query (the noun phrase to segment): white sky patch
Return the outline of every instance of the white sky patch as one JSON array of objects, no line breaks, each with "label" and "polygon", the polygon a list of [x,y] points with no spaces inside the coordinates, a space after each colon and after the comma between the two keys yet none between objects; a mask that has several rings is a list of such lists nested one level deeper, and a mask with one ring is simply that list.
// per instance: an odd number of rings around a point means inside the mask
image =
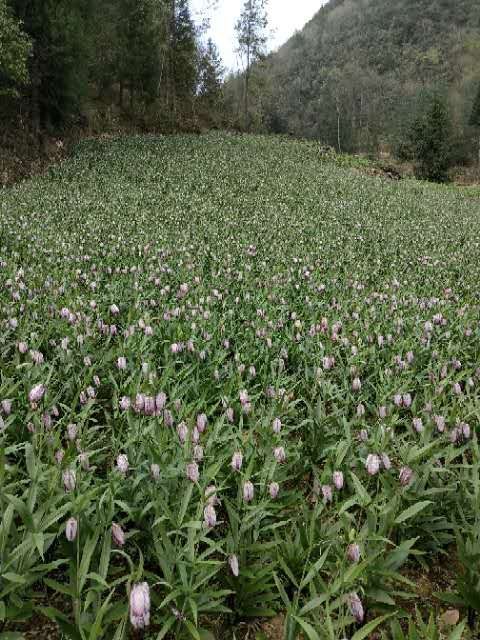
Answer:
[{"label": "white sky patch", "polygon": [[[268,30],[271,35],[268,42],[268,51],[274,50],[278,48],[307,23],[328,0],[270,0],[268,9],[269,23]],[[218,0],[217,9],[207,12],[211,19],[211,27],[207,35],[211,37],[219,49],[225,67],[230,70],[236,70],[242,66],[235,51],[236,47],[236,37],[234,26],[240,14],[245,0]],[[212,0],[189,0],[193,15],[196,19],[200,12],[212,4]]]}]

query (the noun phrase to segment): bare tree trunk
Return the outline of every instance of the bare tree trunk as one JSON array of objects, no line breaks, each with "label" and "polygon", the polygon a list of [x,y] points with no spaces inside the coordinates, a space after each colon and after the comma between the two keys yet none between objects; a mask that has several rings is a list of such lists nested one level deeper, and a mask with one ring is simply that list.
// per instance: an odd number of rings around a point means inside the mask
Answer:
[{"label": "bare tree trunk", "polygon": [[338,96],[336,99],[337,125],[337,138],[338,152],[341,153],[341,113],[339,101]]},{"label": "bare tree trunk", "polygon": [[31,118],[34,137],[37,143],[40,144],[41,119],[40,108],[40,89],[41,81],[38,56],[36,51],[32,58],[31,83],[31,90],[30,94],[31,98]]},{"label": "bare tree trunk", "polygon": [[245,127],[247,131],[249,127],[248,117],[249,103],[249,81],[250,71],[248,67],[247,66],[247,70],[245,74],[245,85],[244,108],[244,113]]},{"label": "bare tree trunk", "polygon": [[250,69],[251,50],[252,42],[251,24],[252,16],[252,7],[251,0],[249,0],[248,12],[248,16],[247,59],[247,64],[245,76],[245,127],[248,132],[249,129],[249,91]]},{"label": "bare tree trunk", "polygon": [[176,117],[176,90],[174,72],[174,56],[173,52],[176,44],[176,36],[175,32],[176,28],[176,0],[171,0],[170,31],[170,36],[169,40],[170,44],[169,59],[169,72],[168,70],[169,79],[168,83],[169,87],[169,95],[171,112],[175,121]]}]

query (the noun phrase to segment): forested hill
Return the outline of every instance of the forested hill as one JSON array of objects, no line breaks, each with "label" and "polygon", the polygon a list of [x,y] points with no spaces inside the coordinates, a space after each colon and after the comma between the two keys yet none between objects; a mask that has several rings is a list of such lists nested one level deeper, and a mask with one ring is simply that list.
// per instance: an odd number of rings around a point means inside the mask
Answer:
[{"label": "forested hill", "polygon": [[465,128],[480,76],[480,3],[476,0],[330,0],[309,23],[257,69],[257,79],[262,88],[262,98],[256,106],[263,112],[254,114],[272,130],[319,138],[333,145],[349,150],[369,149],[395,137],[426,88],[447,90],[456,127],[460,134],[465,134]]}]

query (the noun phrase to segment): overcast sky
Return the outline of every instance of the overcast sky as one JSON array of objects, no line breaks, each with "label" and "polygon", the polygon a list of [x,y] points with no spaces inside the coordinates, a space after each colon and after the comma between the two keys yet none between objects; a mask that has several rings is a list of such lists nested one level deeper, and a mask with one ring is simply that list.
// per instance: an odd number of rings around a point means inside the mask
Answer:
[{"label": "overcast sky", "polygon": [[[269,30],[273,31],[272,36],[269,40],[269,50],[274,50],[282,44],[297,30],[301,29],[314,15],[327,0],[269,0]],[[229,69],[236,69],[239,65],[235,51],[235,39],[234,26],[245,0],[218,0],[216,9],[210,12],[211,20],[211,28],[209,34],[215,42],[219,49],[225,66]],[[203,9],[213,2],[211,0],[191,0],[191,6],[195,16],[195,12]]]}]

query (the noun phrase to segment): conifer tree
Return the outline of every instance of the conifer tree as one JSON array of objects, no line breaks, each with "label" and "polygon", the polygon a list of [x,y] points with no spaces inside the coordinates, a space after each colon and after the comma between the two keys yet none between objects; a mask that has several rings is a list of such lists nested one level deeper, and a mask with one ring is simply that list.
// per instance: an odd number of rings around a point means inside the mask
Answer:
[{"label": "conifer tree", "polygon": [[219,55],[218,50],[210,37],[201,57],[199,76],[199,95],[210,108],[215,108],[221,96],[222,90],[222,78],[224,71],[221,59]]},{"label": "conifer tree", "polygon": [[180,98],[184,100],[189,97],[193,97],[197,80],[197,50],[194,24],[189,9],[188,0],[177,0],[174,30],[174,44],[172,52],[173,60],[173,71],[176,95]]},{"label": "conifer tree", "polygon": [[434,93],[427,97],[427,104],[423,111],[414,123],[411,132],[411,141],[415,157],[418,163],[417,170],[419,177],[436,182],[444,182],[448,180],[448,170],[451,166],[453,161],[452,146],[452,126],[446,99],[441,93]]},{"label": "conifer tree", "polygon": [[479,133],[478,146],[478,163],[480,167],[480,83],[479,85],[477,93],[474,103],[471,115],[470,122],[472,126],[476,127]]},{"label": "conifer tree", "polygon": [[242,12],[235,26],[238,42],[238,50],[244,62],[244,81],[245,85],[244,92],[244,113],[245,127],[249,129],[249,96],[252,65],[264,55],[267,40],[266,33],[266,29],[268,22],[266,8],[268,0],[245,0]]}]

